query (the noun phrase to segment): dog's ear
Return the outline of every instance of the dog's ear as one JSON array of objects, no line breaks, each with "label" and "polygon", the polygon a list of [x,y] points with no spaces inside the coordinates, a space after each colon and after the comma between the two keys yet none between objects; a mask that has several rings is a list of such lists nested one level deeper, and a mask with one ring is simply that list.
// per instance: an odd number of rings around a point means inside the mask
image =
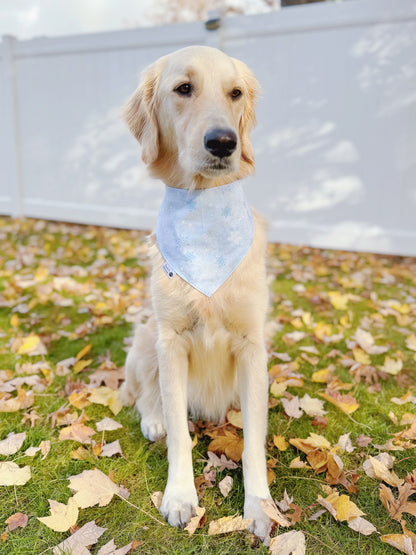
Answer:
[{"label": "dog's ear", "polygon": [[158,158],[159,150],[159,127],[157,119],[155,106],[156,102],[156,94],[159,80],[156,66],[154,63],[144,71],[141,81],[138,87],[131,97],[127,101],[122,110],[122,117],[126,122],[130,130],[142,146],[142,159],[147,165],[151,164]]},{"label": "dog's ear", "polygon": [[258,82],[249,68],[242,62],[238,60],[234,60],[238,68],[238,70],[244,82],[246,91],[244,109],[240,120],[239,129],[241,144],[241,163],[245,174],[251,174],[254,170],[254,155],[250,138],[250,132],[256,123],[255,106],[260,87]]}]

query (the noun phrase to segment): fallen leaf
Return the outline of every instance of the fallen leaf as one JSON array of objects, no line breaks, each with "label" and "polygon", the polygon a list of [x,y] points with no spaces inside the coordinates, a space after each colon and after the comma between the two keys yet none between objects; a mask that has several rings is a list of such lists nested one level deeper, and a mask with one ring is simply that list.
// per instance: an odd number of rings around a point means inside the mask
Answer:
[{"label": "fallen leaf", "polygon": [[370,457],[368,460],[363,463],[363,467],[365,472],[369,477],[384,481],[389,484],[393,486],[398,486],[403,483],[403,479],[399,478],[395,473],[389,470],[384,463],[374,457]]},{"label": "fallen leaf", "polygon": [[350,437],[350,432],[347,433],[340,436],[338,442],[335,446],[340,448],[342,452],[346,452],[350,453],[354,451],[355,449],[352,444]]},{"label": "fallen leaf", "polygon": [[120,488],[111,479],[98,469],[85,470],[80,474],[69,478],[70,482],[69,487],[75,494],[73,498],[79,508],[84,508],[91,507],[97,504],[101,507],[108,505],[111,501],[114,495],[120,495]]},{"label": "fallen leaf", "polygon": [[106,417],[96,423],[97,432],[108,431],[112,431],[123,427],[121,424],[112,419],[108,417]]},{"label": "fallen leaf", "polygon": [[159,510],[162,503],[163,497],[163,492],[159,491],[157,491],[151,494],[151,500],[156,509],[158,509]]},{"label": "fallen leaf", "polygon": [[107,444],[107,443],[102,447],[100,455],[102,457],[111,457],[117,454],[119,455],[123,455],[120,444],[119,445],[119,440],[116,440],[112,442]]},{"label": "fallen leaf", "polygon": [[366,447],[372,442],[372,438],[364,435],[365,434],[361,434],[355,441],[358,446],[361,447]]},{"label": "fallen leaf", "polygon": [[21,447],[26,438],[26,432],[18,433],[10,432],[4,440],[0,441],[0,455],[8,456],[16,453]]},{"label": "fallen leaf", "polygon": [[305,462],[300,460],[300,457],[293,458],[289,465],[289,468],[312,468]]},{"label": "fallen leaf", "polygon": [[279,535],[271,540],[270,547],[270,553],[273,555],[304,555],[306,552],[305,536],[304,536],[303,532],[293,530]]},{"label": "fallen leaf", "polygon": [[361,517],[357,517],[348,521],[348,526],[353,530],[367,536],[373,533],[378,531],[375,526],[365,519]]},{"label": "fallen leaf", "polygon": [[381,540],[386,543],[392,546],[401,551],[407,555],[416,555],[416,534],[407,529],[404,521],[401,521],[402,528],[403,530],[403,534],[390,534],[381,536]]},{"label": "fallen leaf", "polygon": [[38,517],[38,520],[53,530],[59,532],[65,532],[75,525],[79,514],[78,505],[72,496],[68,501],[68,504],[60,503],[54,500],[49,500],[50,510],[50,516],[44,517]]},{"label": "fallen leaf", "polygon": [[47,354],[47,350],[45,346],[42,342],[39,336],[35,334],[31,334],[24,339],[17,348],[15,351],[12,346],[12,351],[20,355],[25,354],[30,356],[39,355],[43,355]]},{"label": "fallen leaf", "polygon": [[240,516],[232,517],[234,516],[228,516],[209,522],[208,535],[212,535],[228,533],[238,531],[246,530],[250,525],[252,523],[252,519],[244,519]]},{"label": "fallen leaf", "polygon": [[299,418],[303,415],[303,411],[300,409],[299,404],[299,399],[297,395],[290,400],[286,398],[282,398],[281,402],[282,402],[286,415],[292,418]]},{"label": "fallen leaf", "polygon": [[8,486],[17,485],[24,485],[31,477],[31,471],[29,466],[19,467],[16,463],[9,461],[4,462],[0,462],[0,485]]},{"label": "fallen leaf", "polygon": [[20,512],[17,512],[5,520],[5,522],[7,525],[7,531],[11,531],[19,527],[25,528],[27,524],[28,520],[28,515],[24,514]]},{"label": "fallen leaf", "polygon": [[328,389],[323,393],[318,394],[328,401],[333,404],[345,413],[350,414],[359,408],[360,404],[355,398],[349,395],[342,395],[337,391]]},{"label": "fallen leaf", "polygon": [[59,433],[59,440],[61,441],[70,440],[79,442],[85,444],[91,444],[91,436],[96,433],[94,429],[82,423],[77,421],[67,427],[61,429]]},{"label": "fallen leaf", "polygon": [[89,402],[99,404],[109,407],[112,412],[116,415],[120,412],[123,407],[118,390],[114,390],[106,386],[101,386],[97,388],[90,389],[89,398]]},{"label": "fallen leaf", "polygon": [[373,337],[369,332],[364,330],[358,327],[353,337],[354,337],[358,344],[366,353],[371,354],[380,354],[386,352],[389,348],[385,346],[376,346],[375,341]]},{"label": "fallen leaf", "polygon": [[196,515],[190,519],[184,529],[188,532],[191,537],[199,526],[200,528],[205,514],[206,509],[201,507],[197,507],[195,513],[196,511]]},{"label": "fallen leaf", "polygon": [[239,436],[233,433],[228,430],[224,430],[224,435],[219,435],[212,440],[209,445],[208,448],[209,451],[213,451],[219,453],[223,453],[232,460],[237,462],[241,460],[243,450],[244,446],[244,440]]},{"label": "fallen leaf", "polygon": [[227,419],[230,424],[237,428],[242,429],[243,427],[242,415],[241,411],[239,411],[231,409],[227,413]]},{"label": "fallen leaf", "polygon": [[263,512],[272,520],[278,524],[282,526],[286,527],[290,526],[290,522],[280,511],[275,503],[272,499],[261,499],[260,502]]},{"label": "fallen leaf", "polygon": [[396,360],[386,356],[383,366],[381,366],[381,370],[391,375],[396,375],[402,370],[403,366],[403,361],[399,359],[400,360]]},{"label": "fallen leaf", "polygon": [[95,524],[95,521],[91,521],[83,526],[72,535],[53,548],[54,555],[62,555],[62,553],[71,553],[74,555],[86,555],[90,553],[87,547],[94,545],[106,530],[105,528],[99,527]]},{"label": "fallen leaf", "polygon": [[223,498],[227,497],[231,490],[233,486],[233,479],[231,476],[227,476],[222,480],[218,484],[221,494],[225,497]]},{"label": "fallen leaf", "polygon": [[273,442],[275,446],[280,450],[278,451],[284,451],[288,449],[289,444],[282,435],[273,435]]},{"label": "fallen leaf", "polygon": [[392,518],[400,522],[404,512],[416,516],[416,502],[411,502],[407,499],[415,492],[412,489],[412,485],[408,483],[398,486],[398,495],[397,500],[394,496],[390,488],[389,488],[383,484],[380,485],[380,499],[391,517]]},{"label": "fallen leaf", "polygon": [[[336,520],[342,521],[346,520],[347,522],[351,520],[364,515],[364,514],[350,499],[346,494],[340,495],[337,491],[333,492],[324,499],[322,497],[318,497],[317,501],[328,509],[328,503],[332,506],[335,512],[330,511]],[[322,503],[324,500],[326,504]]]},{"label": "fallen leaf", "polygon": [[85,345],[77,354],[75,358],[78,360],[82,359],[85,355],[91,351],[92,345],[90,342],[89,344]]},{"label": "fallen leaf", "polygon": [[307,393],[300,400],[299,405],[302,410],[310,417],[323,417],[328,412],[324,410],[324,401],[319,399],[310,397]]}]

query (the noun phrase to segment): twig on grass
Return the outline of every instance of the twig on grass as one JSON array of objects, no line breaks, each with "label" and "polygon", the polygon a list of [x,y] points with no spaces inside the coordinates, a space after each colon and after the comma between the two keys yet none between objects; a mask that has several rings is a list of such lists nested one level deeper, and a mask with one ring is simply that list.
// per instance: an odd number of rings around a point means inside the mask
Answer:
[{"label": "twig on grass", "polygon": [[164,522],[158,519],[143,509],[135,505],[119,494],[117,493],[114,494],[131,506],[142,512],[160,524],[165,525],[166,525],[166,522]]}]

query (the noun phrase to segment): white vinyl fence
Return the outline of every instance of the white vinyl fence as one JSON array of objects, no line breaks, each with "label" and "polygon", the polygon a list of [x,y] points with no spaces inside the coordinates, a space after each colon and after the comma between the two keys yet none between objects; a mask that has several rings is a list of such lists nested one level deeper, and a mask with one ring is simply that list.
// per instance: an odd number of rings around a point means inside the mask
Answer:
[{"label": "white vinyl fence", "polygon": [[208,44],[248,63],[263,86],[253,139],[258,171],[246,188],[251,203],[268,218],[270,240],[326,247],[416,255],[416,0],[348,0],[289,8],[263,15],[224,18],[218,31],[207,31],[202,22],[86,35],[20,41],[4,36],[0,45],[0,213],[87,223],[144,229],[153,228],[164,186],[148,177],[140,158],[139,147],[119,117],[119,108],[137,85],[141,69],[160,56],[190,44]]}]

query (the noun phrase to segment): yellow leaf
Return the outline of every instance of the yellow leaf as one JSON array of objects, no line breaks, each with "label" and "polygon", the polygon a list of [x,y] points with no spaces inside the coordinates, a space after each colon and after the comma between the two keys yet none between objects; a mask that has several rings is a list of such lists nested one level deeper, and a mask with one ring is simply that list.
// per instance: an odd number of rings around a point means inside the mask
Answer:
[{"label": "yellow leaf", "polygon": [[76,360],[78,361],[74,364],[73,371],[76,375],[77,374],[90,365],[92,361],[92,359],[88,359],[90,360]]},{"label": "yellow leaf", "polygon": [[319,370],[313,373],[312,376],[312,382],[319,383],[327,383],[333,377],[332,372],[328,369],[330,368],[324,368],[326,369]]},{"label": "yellow leaf", "polygon": [[49,502],[51,515],[46,517],[38,517],[38,520],[53,530],[59,532],[65,532],[75,525],[78,517],[79,512],[78,507],[73,497],[71,497],[68,501],[67,505],[58,502],[54,500],[48,500]]},{"label": "yellow leaf", "polygon": [[59,435],[59,441],[69,440],[76,441],[86,444],[90,444],[91,440],[90,436],[96,434],[95,430],[87,426],[81,422],[75,422],[67,427],[61,429]]},{"label": "yellow leaf", "polygon": [[87,397],[89,393],[89,391],[85,389],[84,391],[78,392],[74,391],[70,396],[69,394],[68,400],[71,404],[77,408],[82,409],[91,404]]},{"label": "yellow leaf", "polygon": [[291,461],[289,465],[289,468],[311,468],[307,463],[300,460],[300,457],[297,457]]},{"label": "yellow leaf", "polygon": [[314,335],[321,341],[323,341],[325,337],[330,337],[332,334],[332,325],[322,322],[318,322],[315,327],[314,330]]},{"label": "yellow leaf", "polygon": [[10,319],[10,325],[15,328],[17,328],[18,327],[20,322],[19,319],[18,314],[15,313]]},{"label": "yellow leaf", "polygon": [[282,382],[278,383],[277,381],[274,381],[271,386],[270,389],[270,393],[276,397],[281,397],[284,392],[285,392],[287,388],[287,384],[286,382]]},{"label": "yellow leaf", "polygon": [[282,435],[273,435],[273,442],[276,447],[281,451],[285,451],[288,448],[289,444]]},{"label": "yellow leaf", "polygon": [[91,351],[92,346],[91,342],[90,344],[88,344],[81,349],[76,356],[76,359],[79,360],[84,356]]},{"label": "yellow leaf", "polygon": [[345,413],[350,414],[359,408],[360,404],[355,398],[349,395],[342,395],[337,391],[327,389],[325,393],[317,393],[322,397],[328,401],[333,404]]},{"label": "yellow leaf", "polygon": [[49,271],[47,267],[41,266],[39,266],[36,270],[35,274],[34,278],[35,276],[36,281],[41,282],[45,280],[48,276],[49,275]]},{"label": "yellow leaf", "polygon": [[346,494],[341,495],[336,491],[329,495],[325,499],[326,502],[330,503],[336,512],[335,519],[341,521],[349,521],[357,517],[363,516],[364,514],[350,499]]},{"label": "yellow leaf", "polygon": [[22,343],[19,347],[16,353],[20,355],[25,354],[29,354],[34,351],[40,346],[41,342],[40,337],[34,334],[28,336],[24,339]]},{"label": "yellow leaf", "polygon": [[371,364],[371,360],[369,355],[359,347],[355,347],[353,350],[353,355],[355,360],[360,363],[364,365],[368,365]]},{"label": "yellow leaf", "polygon": [[104,405],[109,407],[115,416],[120,412],[123,406],[120,398],[118,390],[114,390],[106,386],[100,386],[102,387],[94,388],[89,390],[89,401],[93,403]]},{"label": "yellow leaf", "polygon": [[350,299],[350,295],[344,295],[342,294],[338,291],[329,291],[328,294],[329,299],[333,307],[337,310],[347,310],[347,306],[348,302]]}]

